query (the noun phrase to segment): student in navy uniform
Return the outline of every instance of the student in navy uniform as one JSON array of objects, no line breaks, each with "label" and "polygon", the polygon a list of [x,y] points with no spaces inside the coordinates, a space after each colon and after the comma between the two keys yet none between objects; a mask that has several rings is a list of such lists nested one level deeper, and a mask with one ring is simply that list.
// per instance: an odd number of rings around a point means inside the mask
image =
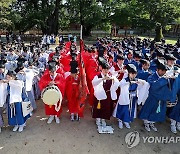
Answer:
[{"label": "student in navy uniform", "polygon": [[136,66],[137,70],[138,71],[142,70],[142,63],[141,65],[140,61],[142,57],[142,55],[140,51],[135,51],[134,56],[135,61],[134,65]]},{"label": "student in navy uniform", "polygon": [[[168,102],[167,115],[170,119],[171,123],[170,128],[171,128],[171,132],[176,133],[177,133],[177,128],[180,128],[180,127],[179,125],[178,124],[176,129],[176,123],[180,121],[179,118],[177,118],[180,112],[179,104],[175,105],[178,100],[178,99],[173,100],[173,103],[171,100],[173,99],[174,95],[178,98],[179,94],[178,88],[180,87],[179,76],[178,78],[179,71],[178,73],[179,69],[175,64],[176,58],[171,54],[166,54],[165,57],[167,61],[167,65],[168,71],[167,69],[166,75],[168,78],[168,86],[170,90],[173,94],[171,98]],[[179,111],[177,110],[179,107]],[[173,91],[177,90],[176,91],[176,92]],[[174,94],[175,93],[177,94]]]},{"label": "student in navy uniform", "polygon": [[162,50],[157,49],[155,50],[156,54],[156,58],[152,59],[150,63],[150,69],[152,72],[156,72],[157,66],[156,62],[159,58],[160,59],[164,58],[164,51]]},{"label": "student in navy uniform", "polygon": [[177,130],[180,131],[180,73],[176,79],[175,79],[172,90],[172,96],[170,100],[170,102],[172,102],[176,104],[175,106],[171,108],[171,110],[168,115],[168,116],[170,119],[171,123],[170,128],[171,126],[171,132],[176,133],[177,133]]},{"label": "student in navy uniform", "polygon": [[168,87],[168,81],[164,76],[167,70],[167,68],[165,64],[165,60],[157,61],[157,71],[149,77],[147,81],[150,84],[149,95],[139,114],[139,118],[143,120],[144,121],[144,125],[146,130],[149,131],[152,129],[155,131],[157,131],[157,129],[154,124],[156,122],[164,122],[166,118],[166,114],[167,100],[171,99],[170,98],[169,93],[170,95],[170,91]]},{"label": "student in navy uniform", "polygon": [[135,64],[135,60],[133,58],[133,51],[130,51],[127,53],[127,57],[124,61],[124,65],[131,64]]},{"label": "student in navy uniform", "polygon": [[144,59],[140,60],[140,61],[142,65],[142,70],[139,70],[137,76],[137,78],[147,81],[148,77],[152,74],[150,70],[149,69],[150,65],[149,61],[145,60],[147,59]]}]

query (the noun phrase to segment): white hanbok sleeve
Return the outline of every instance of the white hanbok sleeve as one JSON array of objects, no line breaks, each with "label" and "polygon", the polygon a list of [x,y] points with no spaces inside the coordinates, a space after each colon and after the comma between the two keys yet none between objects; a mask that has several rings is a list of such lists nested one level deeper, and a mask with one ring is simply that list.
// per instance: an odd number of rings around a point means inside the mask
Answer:
[{"label": "white hanbok sleeve", "polygon": [[119,85],[121,89],[120,95],[118,99],[118,102],[117,103],[121,105],[128,105],[130,103],[129,96],[129,85],[131,84],[124,79],[122,79],[119,83]]},{"label": "white hanbok sleeve", "polygon": [[22,90],[24,86],[24,82],[20,80],[13,80],[9,82],[10,88],[10,104],[17,102],[22,102]]},{"label": "white hanbok sleeve", "polygon": [[117,77],[118,74],[116,70],[115,72],[115,69],[113,65],[109,70],[109,71],[112,75]]},{"label": "white hanbok sleeve", "polygon": [[125,69],[123,79],[127,78],[128,76],[128,71],[126,70]]},{"label": "white hanbok sleeve", "polygon": [[92,83],[94,90],[94,95],[97,99],[98,100],[103,100],[107,99],[107,96],[105,91],[103,87],[103,82],[102,78],[98,78],[98,76],[95,76],[93,80],[92,79]]},{"label": "white hanbok sleeve", "polygon": [[98,78],[98,76],[95,76],[92,81],[92,85],[94,86],[98,86],[99,84],[103,83],[103,82],[102,78]]},{"label": "white hanbok sleeve", "polygon": [[137,90],[138,104],[139,105],[142,103],[143,106],[145,102],[148,97],[149,93],[149,89],[150,87],[149,83],[144,80],[139,79],[137,80],[141,82],[142,83],[138,84]]},{"label": "white hanbok sleeve", "polygon": [[33,80],[35,75],[33,71],[34,70],[28,70],[24,73],[26,73],[26,91],[31,91],[32,90]]},{"label": "white hanbok sleeve", "polygon": [[119,85],[119,80],[115,77],[113,77],[113,79],[112,84],[110,89],[111,93],[111,98],[112,100],[116,100],[117,99],[117,95],[116,90],[118,89]]},{"label": "white hanbok sleeve", "polygon": [[3,107],[4,103],[5,105],[7,94],[7,83],[0,83],[0,107]]}]

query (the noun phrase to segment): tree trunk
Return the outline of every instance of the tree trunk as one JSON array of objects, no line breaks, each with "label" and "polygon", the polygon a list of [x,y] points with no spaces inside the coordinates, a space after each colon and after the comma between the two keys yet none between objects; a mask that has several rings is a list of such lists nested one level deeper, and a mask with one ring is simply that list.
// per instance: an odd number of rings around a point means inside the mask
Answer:
[{"label": "tree trunk", "polygon": [[46,21],[46,27],[43,27],[42,30],[43,33],[46,34],[50,35],[53,34],[57,35],[58,34],[59,26],[58,22],[59,14],[59,5],[61,1],[62,0],[56,0],[55,5],[54,11],[53,12],[48,18]]},{"label": "tree trunk", "polygon": [[155,40],[156,42],[160,42],[163,37],[162,28],[162,26],[161,25],[157,25],[156,30],[155,29],[156,33]]},{"label": "tree trunk", "polygon": [[91,36],[91,32],[92,28],[91,26],[83,26],[83,36],[87,37],[90,36]]}]

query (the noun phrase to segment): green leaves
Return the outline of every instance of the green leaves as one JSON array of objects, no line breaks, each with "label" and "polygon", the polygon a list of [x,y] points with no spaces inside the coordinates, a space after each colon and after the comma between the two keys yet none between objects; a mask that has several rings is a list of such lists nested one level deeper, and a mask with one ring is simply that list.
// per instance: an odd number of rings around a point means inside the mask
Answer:
[{"label": "green leaves", "polygon": [[111,29],[111,25],[115,25],[118,27],[127,27],[138,28],[146,30],[151,30],[156,28],[156,23],[160,23],[163,29],[167,30],[171,27],[167,26],[175,22],[179,22],[180,12],[180,0],[0,0],[0,28],[12,30],[18,30],[24,32],[34,27],[34,26],[40,28],[43,33],[56,33],[59,29],[63,30],[68,28],[72,24],[76,25],[81,24],[84,26],[84,35],[90,35],[90,31],[97,28],[103,30],[109,31]]}]

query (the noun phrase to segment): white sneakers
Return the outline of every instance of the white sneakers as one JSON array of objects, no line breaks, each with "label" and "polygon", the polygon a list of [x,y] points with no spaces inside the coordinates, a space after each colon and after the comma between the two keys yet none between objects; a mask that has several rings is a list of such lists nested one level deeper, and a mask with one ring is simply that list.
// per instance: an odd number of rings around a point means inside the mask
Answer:
[{"label": "white sneakers", "polygon": [[22,132],[24,129],[24,125],[20,125],[19,128],[19,130],[17,131]]},{"label": "white sneakers", "polygon": [[105,119],[97,118],[96,119],[96,125],[99,126],[106,127],[106,123]]},{"label": "white sneakers", "polygon": [[121,120],[119,120],[119,128],[122,129],[123,128],[123,124]]},{"label": "white sneakers", "polygon": [[47,124],[51,124],[54,119],[54,116],[52,115],[50,115],[48,120],[47,123]]},{"label": "white sneakers", "polygon": [[[122,120],[118,120],[119,122],[119,128],[122,129],[123,128],[123,124]],[[124,122],[126,128],[130,129],[131,128],[129,123],[128,122]]]},{"label": "white sneakers", "polygon": [[131,128],[129,123],[128,122],[124,122],[125,125],[127,129],[130,129]]},{"label": "white sneakers", "polygon": [[80,118],[77,113],[76,115],[73,113],[71,113],[71,121],[75,121],[73,120],[79,121],[80,119]]},{"label": "white sneakers", "polygon": [[18,130],[19,126],[17,125],[15,125],[14,129],[13,127],[13,132],[16,132]]},{"label": "white sneakers", "polygon": [[71,113],[71,121],[74,121],[74,113]]},{"label": "white sneakers", "polygon": [[15,125],[14,129],[13,127],[13,132],[16,132],[18,129],[18,132],[22,132],[24,130],[25,124],[21,124],[23,125]]},{"label": "white sneakers", "polygon": [[156,132],[158,131],[153,122],[150,122],[146,120],[144,120],[144,125],[145,129],[149,132],[151,131],[151,129]]},{"label": "white sneakers", "polygon": [[60,121],[59,117],[55,116],[55,121],[58,125],[60,122]]},{"label": "white sneakers", "polygon": [[78,114],[76,114],[76,121],[80,121],[80,118]]},{"label": "white sneakers", "polygon": [[100,118],[96,118],[96,124],[97,126],[101,126],[101,119]]},{"label": "white sneakers", "polygon": [[106,127],[106,124],[105,119],[101,119],[101,121],[102,127]]},{"label": "white sneakers", "polygon": [[180,122],[177,122],[177,130],[180,131]]},{"label": "white sneakers", "polygon": [[147,131],[150,132],[150,124],[149,123],[145,123],[144,126]]},{"label": "white sneakers", "polygon": [[48,120],[47,123],[47,124],[51,124],[55,117],[55,121],[58,125],[60,122],[60,120],[58,116],[50,115]]},{"label": "white sneakers", "polygon": [[150,123],[150,127],[153,131],[157,132],[158,131],[154,124],[155,123]]},{"label": "white sneakers", "polygon": [[[170,129],[171,127],[171,132],[175,134],[177,133],[177,130],[180,131],[180,122],[176,122],[175,120],[171,119],[170,118],[171,124]],[[177,123],[177,127],[176,125]]]},{"label": "white sneakers", "polygon": [[171,128],[171,132],[175,134],[177,133],[177,130],[175,125],[171,125],[170,128]]}]

